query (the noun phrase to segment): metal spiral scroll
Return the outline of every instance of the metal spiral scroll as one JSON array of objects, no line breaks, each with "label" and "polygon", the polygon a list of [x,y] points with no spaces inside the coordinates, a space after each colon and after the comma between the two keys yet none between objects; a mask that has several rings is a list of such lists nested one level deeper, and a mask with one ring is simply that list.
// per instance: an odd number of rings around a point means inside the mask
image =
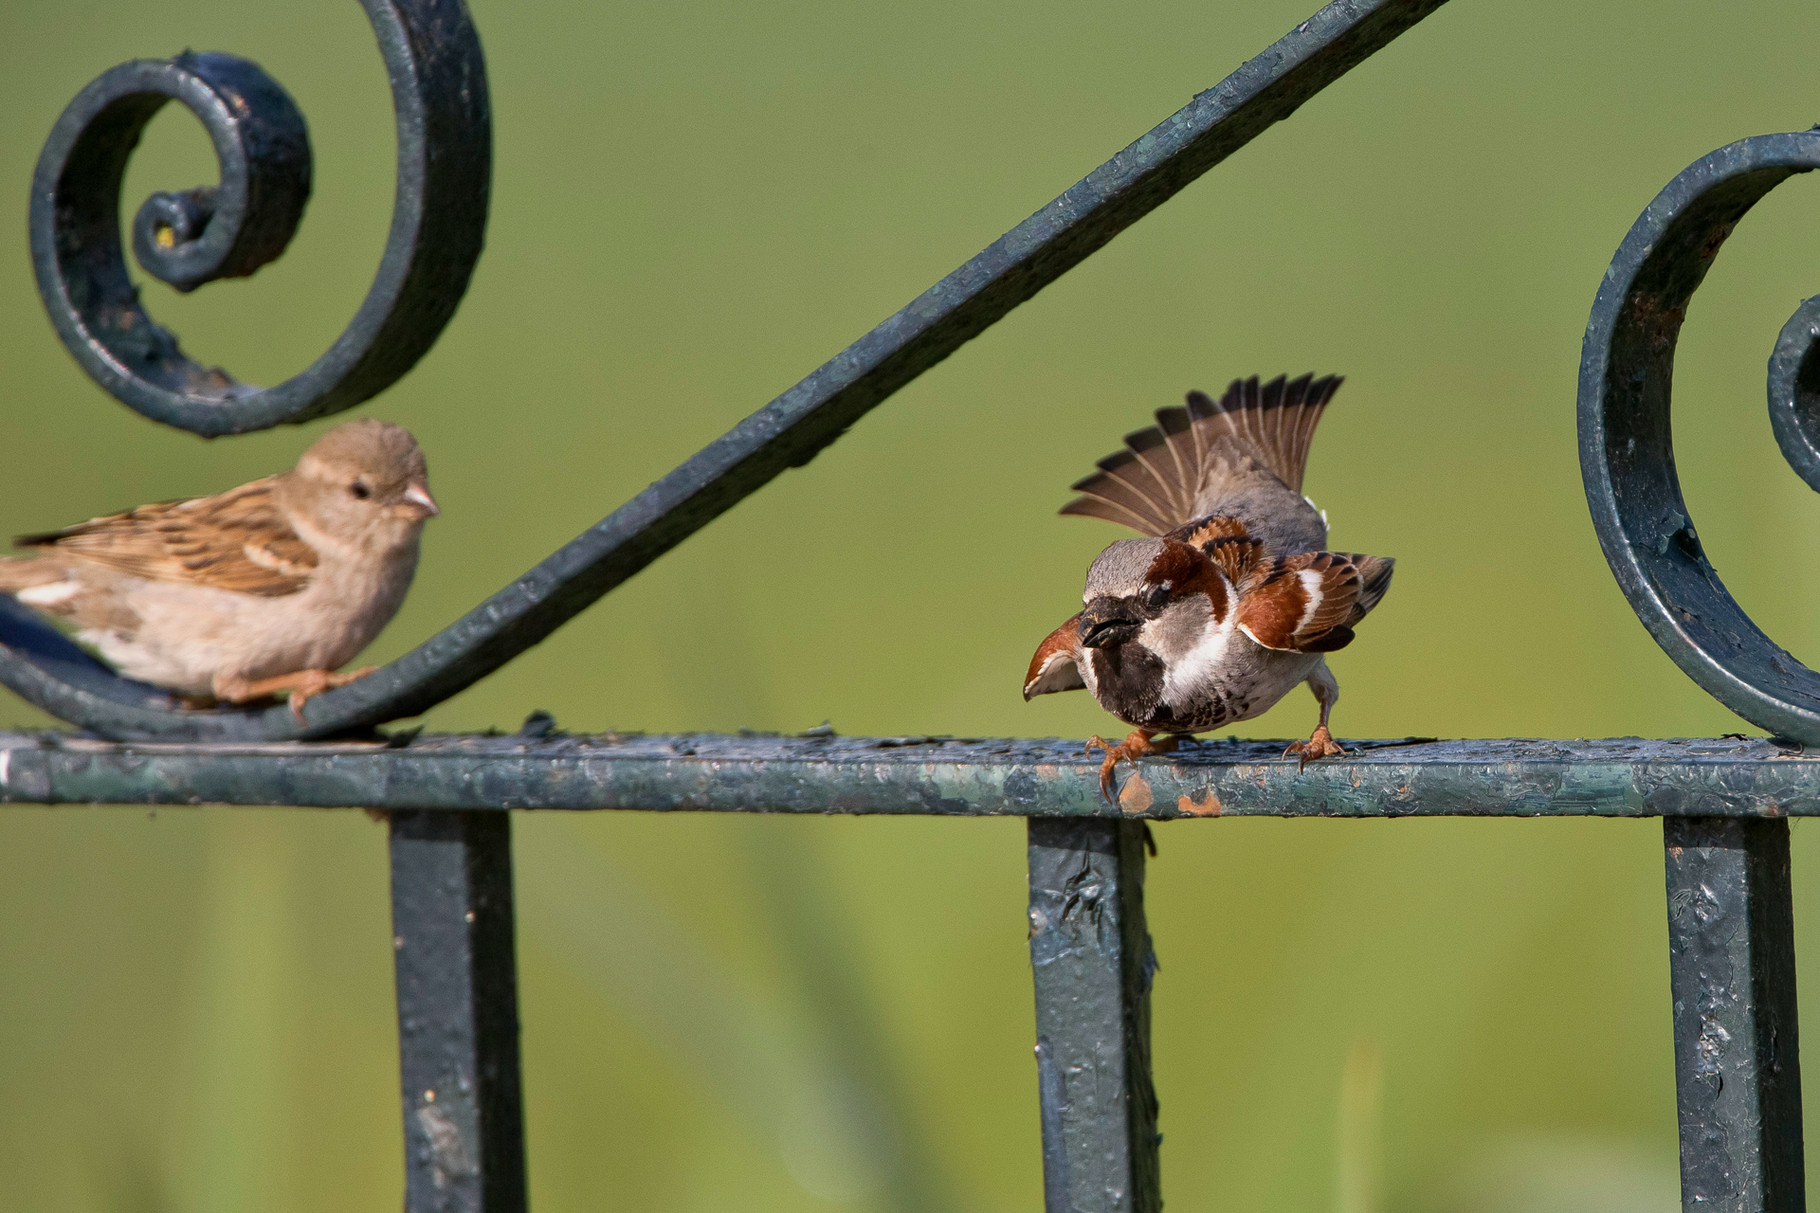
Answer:
[{"label": "metal spiral scroll", "polygon": [[[300,221],[312,186],[310,150],[304,119],[283,89],[252,62],[217,52],[129,62],[100,75],[62,113],[42,150],[32,184],[30,240],[38,287],[57,332],[83,369],[112,395],[148,417],[207,437],[242,433],[334,414],[369,399],[399,379],[427,352],[454,313],[482,248],[492,170],[490,105],[480,41],[462,0],[362,0],[386,64],[396,113],[398,175],[392,224],[375,281],[346,330],[315,363],[281,384],[260,388],[192,360],[148,314],[127,272],[119,219],[121,185],[127,162],[149,120],[170,100],[180,101],[205,125],[219,161],[220,184],[149,197],[132,222],[134,252],[146,272],[186,292],[217,278],[247,276],[282,253]],[[116,677],[7,596],[0,596],[0,681],[60,718],[111,736],[254,737],[292,734],[267,713],[181,711],[164,692]]]},{"label": "metal spiral scroll", "polygon": [[[1820,168],[1820,127],[1809,132],[1750,137],[1712,153],[1677,176],[1643,212],[1618,250],[1596,297],[1584,342],[1579,389],[1578,426],[1583,477],[1599,541],[1620,586],[1654,639],[1695,682],[1744,719],[1774,734],[1820,745],[1820,677],[1770,640],[1732,599],[1702,549],[1680,490],[1672,449],[1670,409],[1674,353],[1688,302],[1735,225],[1755,203],[1788,176]],[[1787,461],[1809,485],[1820,491],[1820,296],[1804,302],[1784,327],[1769,363],[1768,394],[1773,431]]]},{"label": "metal spiral scroll", "polygon": [[134,224],[133,248],[147,272],[185,291],[220,277],[246,276],[280,254],[297,227],[310,191],[310,153],[303,119],[283,90],[253,63],[226,54],[182,54],[171,60],[130,62],[105,73],[81,92],[59,118],[41,154],[34,179],[30,220],[32,254],[40,291],[60,336],[85,370],[110,393],[148,417],[206,436],[242,433],[336,413],[384,391],[426,352],[454,312],[481,249],[490,179],[490,114],[480,42],[460,0],[363,0],[390,73],[398,130],[398,186],[392,226],[376,280],[348,328],[312,366],[273,388],[254,387],[184,356],[174,337],[151,320],[127,274],[117,216],[125,164],[150,118],[172,98],[184,103],[206,126],[220,163],[221,184],[173,194],[157,193],[140,208]]}]

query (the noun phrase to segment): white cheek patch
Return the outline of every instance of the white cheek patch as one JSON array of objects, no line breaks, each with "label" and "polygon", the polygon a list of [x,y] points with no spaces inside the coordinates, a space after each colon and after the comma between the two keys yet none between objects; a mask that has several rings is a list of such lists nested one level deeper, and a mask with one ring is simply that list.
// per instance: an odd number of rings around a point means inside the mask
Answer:
[{"label": "white cheek patch", "polygon": [[29,587],[17,591],[13,594],[19,602],[38,608],[51,608],[68,601],[81,592],[81,586],[73,581],[62,581]]},{"label": "white cheek patch", "polygon": [[1184,655],[1167,666],[1162,698],[1173,707],[1195,702],[1204,688],[1223,665],[1235,629],[1230,623],[1210,619],[1201,633],[1198,642]]},{"label": "white cheek patch", "polygon": [[1181,659],[1200,643],[1203,630],[1184,618],[1171,612],[1166,612],[1159,617],[1145,621],[1137,633],[1136,642],[1152,653],[1168,662]]}]

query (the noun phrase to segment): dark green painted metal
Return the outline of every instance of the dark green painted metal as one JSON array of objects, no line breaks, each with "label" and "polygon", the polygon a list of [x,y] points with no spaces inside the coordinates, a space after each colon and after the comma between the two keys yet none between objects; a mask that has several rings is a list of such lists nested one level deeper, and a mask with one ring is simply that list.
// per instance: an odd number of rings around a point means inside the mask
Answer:
[{"label": "dark green painted metal", "polygon": [[[147,271],[188,290],[218,278],[248,275],[281,254],[302,217],[311,186],[311,155],[303,118],[281,87],[250,61],[215,53],[133,61],[105,72],[82,90],[59,117],[40,155],[32,186],[30,238],[40,293],[56,330],[82,369],[109,393],[148,417],[206,436],[240,433],[336,413],[370,398],[395,382],[427,352],[455,311],[481,251],[490,192],[491,116],[484,63],[477,33],[462,0],[362,0],[386,65],[396,115],[398,178],[392,225],[375,281],[348,328],[314,364],[279,385],[258,388],[190,359],[146,311],[127,273],[119,224],[120,193],[126,164],[148,120],[171,99],[189,108],[208,130],[221,166],[221,184],[149,198],[135,222],[135,245]],[[149,239],[150,227],[167,222],[176,243],[164,249]]]},{"label": "dark green painted metal", "polygon": [[[1712,152],[1683,171],[1650,202],[1621,245],[1599,287],[1585,335],[1579,387],[1578,420],[1582,473],[1595,530],[1618,583],[1652,637],[1688,676],[1726,707],[1768,732],[1820,744],[1820,675],[1771,641],[1732,598],[1700,545],[1676,472],[1670,415],[1676,343],[1691,299],[1730,233],[1755,204],[1788,177],[1820,167],[1820,130],[1750,137]],[[1784,325],[1770,362],[1768,385],[1771,420],[1786,459],[1811,485],[1820,481],[1820,395],[1820,312],[1810,300]]]},{"label": "dark green painted metal", "polygon": [[1098,791],[1099,758],[1086,756],[1077,741],[690,735],[419,736],[402,745],[374,742],[229,744],[115,743],[49,732],[0,734],[0,802],[289,805],[323,807],[712,811],[1178,818],[1192,816],[1820,816],[1820,762],[1761,739],[1551,741],[1541,740],[1354,742],[1356,753],[1299,767],[1280,742],[1224,741],[1186,743],[1178,753],[1119,770],[1122,807],[1108,806]]},{"label": "dark green painted metal", "polygon": [[510,820],[507,815],[400,810],[390,814],[391,882],[406,1165],[405,1213],[525,1213],[527,1201],[516,984]]},{"label": "dark green painted metal", "polygon": [[1688,1213],[1798,1213],[1805,1209],[1793,925],[1787,820],[1688,817],[1664,819],[1683,1203]]},{"label": "dark green painted metal", "polygon": [[1143,896],[1147,827],[1141,822],[1034,817],[1028,827],[1030,951],[1035,983],[1038,1082],[1040,1095],[1046,1213],[1158,1213],[1162,1206],[1159,1170],[1158,1106],[1150,1066],[1150,993],[1157,963],[1145,920]]},{"label": "dark green painted metal", "polygon": [[[1786,816],[1820,814],[1820,760],[1765,740],[1371,742],[1302,770],[1274,742],[1203,742],[1121,772],[1117,805],[1101,798],[1097,762],[1071,742],[916,738],[491,735],[304,743],[420,713],[500,667],[789,467],[805,464],[859,418],[1434,10],[1444,0],[1335,0],[751,417],[444,631],[374,676],[311,701],[302,724],[288,709],[187,711],[157,690],[119,678],[9,599],[0,599],[0,682],[91,734],[0,734],[0,804],[281,804],[390,810],[408,1209],[516,1213],[526,1207],[507,808],[1030,816],[1030,906],[1047,1205],[1051,1212],[1160,1209],[1147,999],[1155,963],[1142,912],[1144,819],[1226,816],[1664,816],[1684,1191],[1687,1208],[1786,1213],[1804,1202]],[[172,98],[204,120],[222,163],[222,185],[153,197],[135,221],[135,249],[149,271],[183,289],[251,271],[280,254],[303,213],[311,171],[303,117],[257,65],[220,54],[135,62],[106,73],[74,100],[47,141],[33,185],[33,262],[56,329],[90,376],[145,415],[210,436],[321,416],[370,398],[415,364],[453,313],[481,247],[490,169],[490,118],[481,49],[462,0],[363,0],[386,58],[398,113],[400,186],[391,237],[373,289],[346,333],[308,370],[265,390],[192,362],[144,311],[126,276],[117,212],[123,169],[145,121]],[[1704,689],[1764,728],[1820,743],[1820,678],[1771,643],[1731,600],[1702,552],[1676,481],[1668,423],[1674,346],[1686,305],[1734,223],[1778,181],[1820,165],[1820,132],[1751,138],[1704,157],[1652,201],[1614,258],[1589,320],[1580,387],[1581,458],[1595,525],[1620,585],[1656,639]],[[1771,421],[1792,467],[1820,488],[1820,300],[1807,300],[1783,330],[1770,369]]]},{"label": "dark green painted metal", "polygon": [[[987,328],[1440,6],[1445,0],[1335,0],[1109,160],[797,384],[424,644],[364,680],[311,700],[301,722],[286,708],[184,712],[145,687],[119,680],[78,654],[40,662],[36,653],[56,645],[48,627],[0,616],[0,678],[47,712],[104,736],[227,740],[336,736],[425,711],[499,668],[788,468],[805,464],[866,413]],[[379,29],[381,12],[466,14],[457,0],[365,0]],[[473,80],[485,102],[477,39],[451,16],[423,36],[464,35],[472,44]],[[457,85],[439,75],[430,82],[439,97]],[[251,400],[235,403],[233,417],[250,415]],[[466,276],[448,298],[451,310]]]}]

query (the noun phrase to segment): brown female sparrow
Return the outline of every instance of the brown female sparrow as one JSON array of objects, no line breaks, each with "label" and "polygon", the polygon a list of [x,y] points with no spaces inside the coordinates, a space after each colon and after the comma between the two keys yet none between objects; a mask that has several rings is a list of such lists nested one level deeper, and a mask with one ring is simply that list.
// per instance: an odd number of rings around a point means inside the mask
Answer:
[{"label": "brown female sparrow", "polygon": [[1327,517],[1300,492],[1313,430],[1342,379],[1303,377],[1234,381],[1219,402],[1190,391],[1186,407],[1158,411],[1158,425],[1127,436],[1127,448],[1099,461],[1100,471],[1071,486],[1082,495],[1060,511],[1121,522],[1148,537],[1114,542],[1088,569],[1083,611],[1052,632],[1038,648],[1027,672],[1024,697],[1086,687],[1102,707],[1135,729],[1119,746],[1092,737],[1087,748],[1105,750],[1100,786],[1109,799],[1115,763],[1161,751],[1175,742],[1152,743],[1158,733],[1184,736],[1261,715],[1299,682],[1307,682],[1319,703],[1320,722],[1309,739],[1288,747],[1304,762],[1344,752],[1327,729],[1339,688],[1323,656],[1350,643],[1356,625],[1385,594],[1395,562],[1387,558],[1324,551]]},{"label": "brown female sparrow", "polygon": [[0,589],[33,608],[72,619],[80,639],[130,677],[170,689],[191,701],[244,703],[288,688],[294,713],[311,697],[369,674],[373,666],[343,674],[333,672],[363,650],[398,610],[415,572],[423,523],[440,512],[427,488],[425,458],[409,431],[389,423],[364,418],[337,426],[308,447],[293,469],[216,495],[149,505],[46,534],[20,537],[16,545],[46,549],[35,558],[0,558]]}]

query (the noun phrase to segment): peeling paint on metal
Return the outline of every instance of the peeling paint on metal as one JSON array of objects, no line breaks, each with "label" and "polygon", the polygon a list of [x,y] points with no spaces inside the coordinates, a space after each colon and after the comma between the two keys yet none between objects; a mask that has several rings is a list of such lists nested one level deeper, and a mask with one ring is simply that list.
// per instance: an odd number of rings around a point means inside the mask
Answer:
[{"label": "peeling paint on metal", "polygon": [[1118,805],[1122,812],[1133,815],[1142,814],[1151,807],[1155,799],[1151,786],[1141,773],[1133,772],[1120,790],[1118,796]]},{"label": "peeling paint on metal", "polygon": [[1185,794],[1179,797],[1177,803],[1178,811],[1185,815],[1194,816],[1219,816],[1222,810],[1222,805],[1214,791],[1210,788],[1206,791],[1205,801],[1198,802]]},{"label": "peeling paint on metal", "polygon": [[430,1103],[419,1108],[416,1117],[430,1145],[433,1162],[433,1183],[436,1188],[446,1187],[450,1182],[473,1174],[474,1169],[459,1126],[434,1104]]}]

